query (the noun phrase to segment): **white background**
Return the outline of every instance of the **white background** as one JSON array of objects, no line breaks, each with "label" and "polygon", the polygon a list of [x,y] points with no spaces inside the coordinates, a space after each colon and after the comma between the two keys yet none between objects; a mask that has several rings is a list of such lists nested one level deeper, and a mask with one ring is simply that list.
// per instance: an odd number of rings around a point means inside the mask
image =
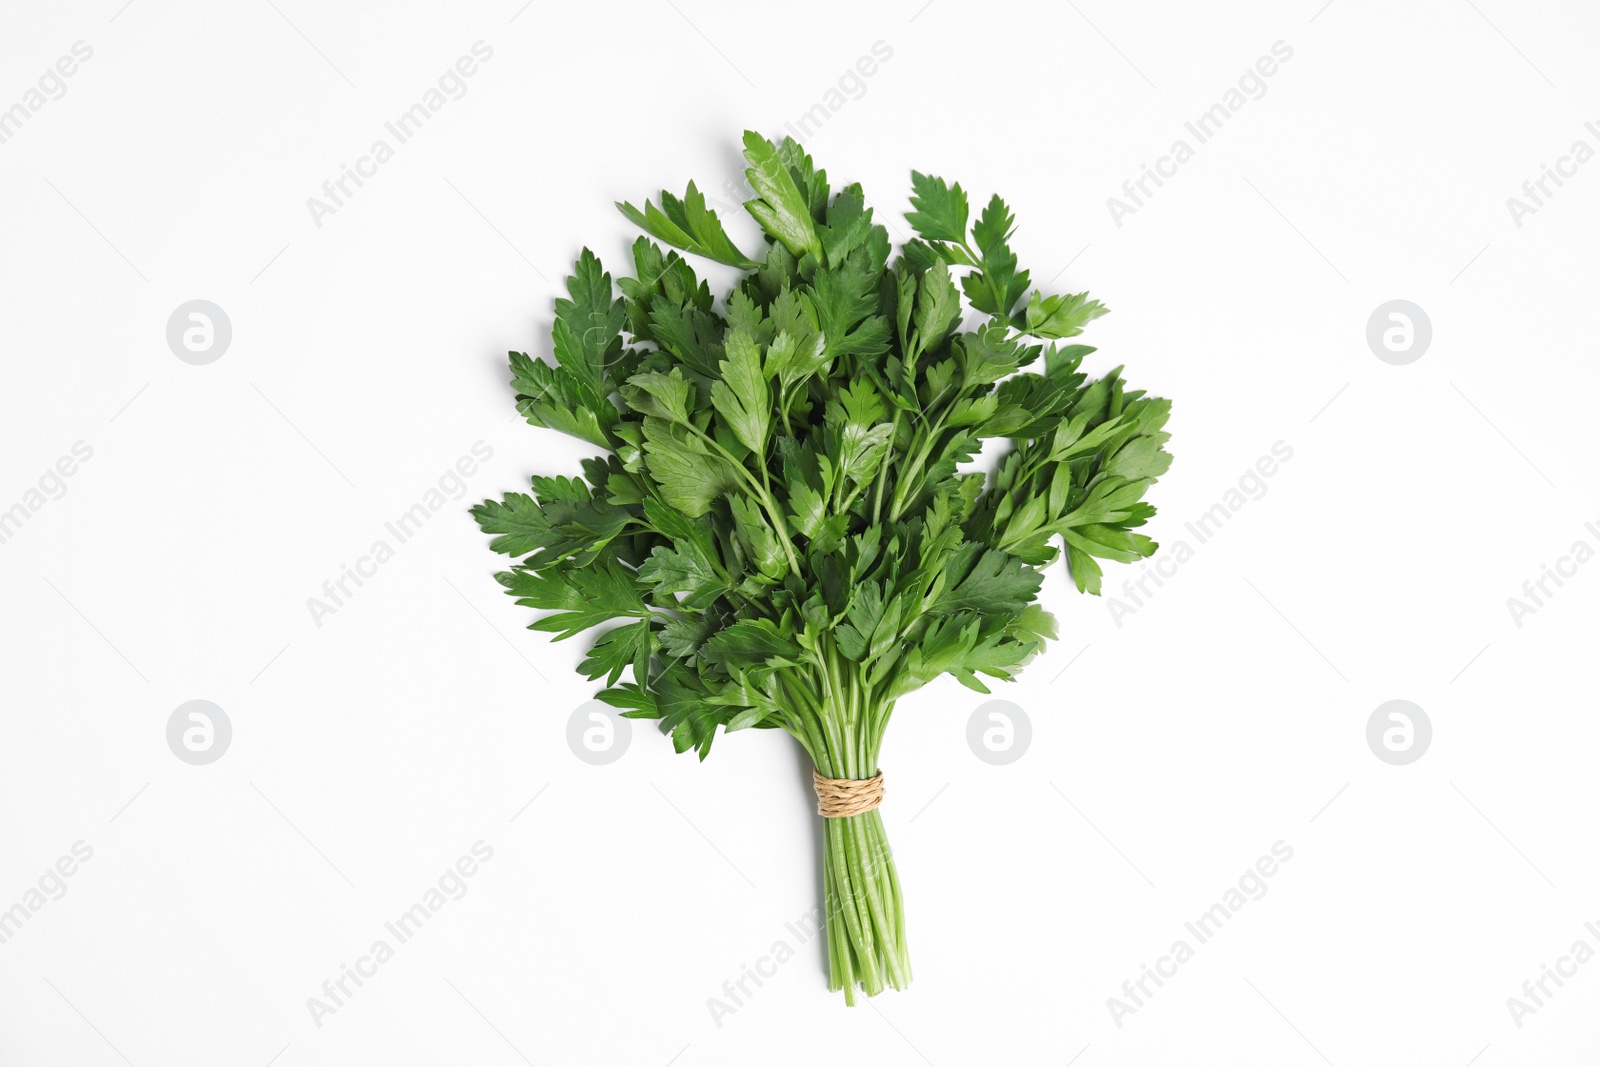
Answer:
[{"label": "white background", "polygon": [[[0,27],[0,108],[16,103],[80,39],[94,55],[0,150],[0,305],[4,310],[0,510],[19,502],[78,440],[94,454],[0,549],[5,661],[0,776],[0,908],[12,907],[80,840],[94,853],[0,950],[0,1064],[24,1065],[672,1063],[1490,1065],[1591,1063],[1600,1047],[1600,961],[1586,964],[1518,1028],[1505,1002],[1600,922],[1593,645],[1600,566],[1584,567],[1518,627],[1506,604],[1600,520],[1591,422],[1598,386],[1592,325],[1600,162],[1587,165],[1518,228],[1505,202],[1600,120],[1599,15],[1573,4],[1479,1],[1183,4],[729,3],[349,5],[111,0],[9,8]],[[1032,747],[1007,767],[980,762],[965,741],[979,695],[941,683],[903,701],[885,746],[886,822],[906,888],[916,984],[850,1010],[826,990],[822,949],[784,927],[817,904],[816,815],[795,746],[775,731],[723,739],[702,765],[640,723],[617,763],[589,767],[566,747],[567,718],[593,691],[574,671],[581,642],[549,645],[490,578],[497,564],[465,509],[541,473],[573,473],[586,447],[514,420],[504,351],[546,352],[555,284],[585,243],[617,271],[634,233],[611,205],[697,182],[723,201],[745,127],[780,137],[881,40],[893,55],[805,142],[837,186],[858,179],[899,243],[911,167],[1009,198],[1022,264],[1058,292],[1089,288],[1115,310],[1091,328],[1092,364],[1174,399],[1172,472],[1154,489],[1156,538],[1195,551],[1157,593],[1121,620],[1054,571],[1044,593],[1064,635],[1004,697],[1032,719]],[[1255,98],[1119,228],[1106,205],[1279,40],[1294,50]],[[314,1022],[307,1004],[480,839],[494,858],[337,1012]],[[1106,1006],[1280,839],[1294,851],[1255,899],[1119,1027]],[[480,39],[494,56],[320,228],[306,205]],[[480,440],[494,457],[320,627],[306,606]],[[168,716],[197,697],[226,709],[234,739],[219,762],[190,767],[167,749]],[[226,309],[234,340],[215,364],[181,363],[164,339],[168,315],[196,297]],[[1426,709],[1434,741],[1410,766],[1381,763],[1364,736],[1373,709],[1398,697]],[[1392,298],[1425,308],[1434,340],[1418,362],[1392,367],[1367,348],[1367,317]],[[1184,531],[1281,440],[1294,455],[1204,546]],[[783,939],[799,953],[718,1026],[706,1002]]]}]

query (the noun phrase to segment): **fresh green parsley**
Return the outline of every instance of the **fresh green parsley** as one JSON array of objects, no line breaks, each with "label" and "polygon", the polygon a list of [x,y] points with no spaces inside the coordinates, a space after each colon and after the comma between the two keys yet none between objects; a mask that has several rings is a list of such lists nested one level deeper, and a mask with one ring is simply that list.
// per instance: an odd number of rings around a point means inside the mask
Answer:
[{"label": "fresh green parsley", "polygon": [[[877,773],[880,742],[897,700],[945,673],[983,694],[987,679],[1012,679],[1056,634],[1056,621],[1036,603],[1044,569],[1062,556],[1079,591],[1100,593],[1102,560],[1134,562],[1158,546],[1140,531],[1156,511],[1143,497],[1168,466],[1168,401],[1125,387],[1119,368],[1093,380],[1080,366],[1094,348],[1064,343],[1108,310],[1086,294],[1047,295],[1034,288],[1010,247],[1015,220],[997,195],[972,219],[962,186],[913,171],[910,224],[918,236],[895,252],[857,184],[834,191],[798,143],[744,135],[753,199],[745,205],[766,235],[756,258],[737,247],[697,187],[619,210],[647,233],[633,244],[632,276],[614,279],[585,248],[554,307],[553,363],[511,353],[512,388],[526,421],[578,437],[598,450],[578,477],[534,477],[530,489],[472,509],[493,548],[516,561],[498,579],[519,604],[544,613],[531,627],[563,639],[602,626],[579,670],[605,685],[598,697],[632,717],[656,719],[679,751],[707,756],[720,729],[784,728],[798,740],[823,777],[865,779]],[[824,878],[832,989],[871,994],[910,982],[902,899],[879,811],[826,820]],[[743,272],[722,304],[676,248]],[[980,445],[999,438],[1005,447],[991,475],[973,470]],[[973,330],[961,328],[968,309],[985,316]]]}]

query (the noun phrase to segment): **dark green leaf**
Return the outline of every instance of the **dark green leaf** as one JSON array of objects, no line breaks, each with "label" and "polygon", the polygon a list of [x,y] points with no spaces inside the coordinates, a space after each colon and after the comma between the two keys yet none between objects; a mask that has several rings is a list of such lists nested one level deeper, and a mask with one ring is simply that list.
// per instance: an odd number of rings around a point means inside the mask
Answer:
[{"label": "dark green leaf", "polygon": [[949,187],[942,178],[925,175],[913,170],[911,174],[913,189],[911,200],[914,210],[906,215],[907,220],[921,237],[929,241],[962,243],[966,240],[968,211],[966,196],[959,183]]},{"label": "dark green leaf", "polygon": [[768,234],[780,242],[795,256],[809,254],[820,259],[824,253],[812,219],[810,206],[772,144],[754,131],[746,131],[744,138],[744,155],[749,164],[746,176],[759,198],[745,203],[747,209]]}]

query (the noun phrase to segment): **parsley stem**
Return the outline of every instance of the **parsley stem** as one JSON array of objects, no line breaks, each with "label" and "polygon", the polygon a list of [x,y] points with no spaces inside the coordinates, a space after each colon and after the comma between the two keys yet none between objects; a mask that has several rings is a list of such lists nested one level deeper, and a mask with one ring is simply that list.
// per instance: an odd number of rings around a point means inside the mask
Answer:
[{"label": "parsley stem", "polygon": [[[880,467],[874,495],[873,516],[873,525],[877,526],[880,520],[882,503],[884,491],[892,464],[890,455],[886,455]],[[892,449],[897,441],[900,430],[901,410],[897,407],[893,417],[889,448]]]},{"label": "parsley stem", "polygon": [[761,457],[762,469],[762,482],[758,483],[750,473],[745,464],[730,452],[718,441],[690,423],[687,427],[720,453],[748,484],[767,514],[775,537],[782,545],[790,568],[794,576],[804,578],[803,571],[793,545],[793,539],[778,507],[771,494],[765,462],[765,457]]},{"label": "parsley stem", "polygon": [[[906,947],[903,898],[878,809],[863,814],[826,820],[823,882],[829,942],[830,989],[844,991],[850,1004],[858,984],[870,997],[887,987],[904,988],[912,978]],[[869,682],[866,668],[845,658],[830,635],[822,639],[812,657],[817,683],[814,699],[786,680],[781,685],[789,700],[806,711],[804,732],[795,734],[825,777],[864,779],[878,773],[878,752],[893,702],[880,699]]]}]

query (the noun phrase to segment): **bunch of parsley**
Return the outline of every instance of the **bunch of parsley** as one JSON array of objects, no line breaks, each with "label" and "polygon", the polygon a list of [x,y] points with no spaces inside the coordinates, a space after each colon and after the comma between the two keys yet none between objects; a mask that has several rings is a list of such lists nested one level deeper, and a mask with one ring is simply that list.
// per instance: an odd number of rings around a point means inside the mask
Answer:
[{"label": "bunch of parsley", "polygon": [[[1078,590],[1099,593],[1102,560],[1136,561],[1157,547],[1137,530],[1155,513],[1143,496],[1166,467],[1168,401],[1125,388],[1118,369],[1092,381],[1078,368],[1091,347],[1058,344],[1107,310],[1089,296],[1032,293],[1009,245],[1014,218],[996,195],[972,223],[962,186],[912,172],[912,239],[895,254],[857,184],[834,191],[799,145],[744,135],[753,199],[745,205],[767,235],[760,259],[738,249],[692,182],[682,199],[662,191],[659,204],[617,206],[648,234],[633,245],[633,277],[612,278],[585,248],[554,311],[553,364],[512,353],[512,384],[527,422],[577,436],[603,453],[582,463],[583,477],[533,477],[531,493],[514,493],[473,509],[493,548],[518,560],[497,578],[519,604],[547,613],[531,626],[562,639],[607,623],[580,666],[605,701],[632,717],[657,719],[678,750],[708,754],[718,730],[783,727],[799,741],[824,778],[865,779],[877,774],[880,742],[897,700],[944,673],[985,694],[984,677],[1010,679],[1055,635],[1055,620],[1034,601],[1059,542]],[[825,888],[832,989],[872,994],[910,982],[902,897],[878,810],[825,821]],[[657,241],[744,272],[721,305],[685,259]],[[981,444],[998,438],[1002,449],[991,475],[971,469]],[[961,329],[966,306],[984,316],[972,330]]]}]

